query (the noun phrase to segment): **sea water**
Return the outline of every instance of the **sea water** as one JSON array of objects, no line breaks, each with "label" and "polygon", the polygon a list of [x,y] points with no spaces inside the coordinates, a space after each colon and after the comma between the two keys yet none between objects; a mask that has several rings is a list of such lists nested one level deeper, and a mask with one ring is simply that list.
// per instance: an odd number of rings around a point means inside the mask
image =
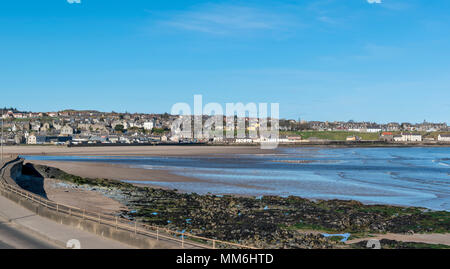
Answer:
[{"label": "sea water", "polygon": [[138,182],[202,194],[232,194],[258,196],[264,195],[297,196],[313,199],[333,199],[356,200],[369,204],[387,204],[424,207],[436,210],[450,210],[450,148],[441,147],[381,148],[299,148],[279,148],[275,153],[265,154],[220,154],[204,156],[180,157],[137,157],[77,156],[23,156],[28,159],[63,161],[104,162],[122,164],[137,168],[169,170],[173,174],[200,179],[194,182]]}]

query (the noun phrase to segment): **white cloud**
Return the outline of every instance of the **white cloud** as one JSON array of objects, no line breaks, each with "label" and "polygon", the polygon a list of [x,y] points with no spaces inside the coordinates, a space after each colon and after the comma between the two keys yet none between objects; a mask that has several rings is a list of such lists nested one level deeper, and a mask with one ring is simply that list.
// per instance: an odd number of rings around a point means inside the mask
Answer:
[{"label": "white cloud", "polygon": [[160,24],[184,30],[216,34],[230,34],[235,32],[254,31],[281,30],[293,25],[293,20],[292,15],[282,12],[278,12],[254,7],[230,5],[208,4],[186,11],[180,12],[167,19],[160,21]]},{"label": "white cloud", "polygon": [[368,0],[366,1],[370,4],[381,4],[382,2],[382,0]]}]

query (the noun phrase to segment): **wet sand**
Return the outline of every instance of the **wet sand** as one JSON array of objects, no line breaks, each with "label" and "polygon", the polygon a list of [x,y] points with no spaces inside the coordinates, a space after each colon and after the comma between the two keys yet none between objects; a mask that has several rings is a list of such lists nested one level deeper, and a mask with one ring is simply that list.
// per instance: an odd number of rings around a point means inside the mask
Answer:
[{"label": "wet sand", "polygon": [[275,152],[275,150],[263,150],[256,146],[181,146],[177,145],[171,146],[133,146],[89,147],[75,147],[30,145],[24,146],[8,146],[4,148],[4,153],[9,155],[13,154],[18,155],[58,155],[81,156],[199,156],[210,155],[233,154],[269,154]]},{"label": "wet sand", "polygon": [[72,162],[50,161],[40,161],[34,160],[32,161],[26,161],[25,163],[29,162],[35,164],[45,165],[61,169],[67,173],[82,177],[93,178],[104,178],[118,180],[139,181],[172,182],[199,182],[203,180],[194,178],[171,174],[169,171],[163,170],[132,168],[123,165],[103,163],[85,162]]},{"label": "wet sand", "polygon": [[[60,169],[69,174],[89,178],[101,178],[117,180],[128,182],[138,186],[150,186],[156,188],[167,189],[150,182],[202,182],[206,183],[211,181],[207,180],[204,180],[192,177],[188,177],[176,174],[172,174],[170,170],[163,170],[136,168],[132,168],[125,165],[96,162],[78,162],[44,161],[32,160],[34,161],[25,161],[25,163],[30,163],[48,166]],[[223,183],[226,185],[244,188],[259,189],[265,189],[262,187],[257,187],[245,184],[227,183],[229,184]],[[246,196],[244,195],[236,195],[239,196]]]},{"label": "wet sand", "polygon": [[[246,146],[145,146],[95,147],[82,147],[46,146],[9,146],[4,148],[5,154],[12,155],[38,155],[59,156],[63,155],[70,156],[169,156],[216,156],[232,154],[270,154],[275,152],[275,150],[263,150],[258,147]],[[133,168],[123,165],[116,164],[85,162],[35,161],[29,161],[32,163],[50,166],[58,168],[68,173],[82,177],[95,178],[105,178],[119,180],[150,182],[205,182],[205,180],[173,174],[168,170],[164,170]]]}]

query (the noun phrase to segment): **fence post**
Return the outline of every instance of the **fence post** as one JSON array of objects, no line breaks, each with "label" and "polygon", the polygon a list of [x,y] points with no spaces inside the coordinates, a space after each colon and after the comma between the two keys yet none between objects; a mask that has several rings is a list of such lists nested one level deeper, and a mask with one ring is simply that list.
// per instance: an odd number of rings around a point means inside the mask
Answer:
[{"label": "fence post", "polygon": [[[54,203],[48,200],[43,199],[28,192],[22,191],[0,180],[0,188],[7,191],[18,194],[22,197],[24,197],[29,200],[36,202],[48,208],[53,208],[56,204],[56,211],[59,212],[59,203]],[[184,249],[185,241],[185,231],[181,235],[181,245]],[[217,240],[212,240],[212,245],[213,249],[217,249]],[[137,220],[135,220],[134,231],[136,238],[137,236]],[[115,222],[116,230],[118,230],[118,216],[115,216]],[[174,232],[166,228],[161,228],[163,232],[165,231],[170,234]],[[156,227],[156,235],[158,241],[159,239],[159,227]],[[86,209],[83,209],[83,214],[82,216],[84,221],[86,218]],[[102,214],[98,213],[98,221],[101,225],[101,215]],[[72,208],[68,206],[70,216],[72,216]],[[109,218],[106,218],[106,223],[110,223]],[[80,207],[74,209],[81,211]],[[61,224],[63,223],[63,219],[61,217]],[[124,230],[129,231],[129,227]],[[245,247],[247,246],[238,245],[241,247]],[[96,213],[91,213],[87,213],[93,215]],[[65,213],[63,209],[61,213]],[[75,216],[79,216],[76,212]],[[222,242],[222,244],[226,244],[226,242]],[[127,223],[126,226],[130,226]],[[230,245],[236,245],[235,243]]]}]

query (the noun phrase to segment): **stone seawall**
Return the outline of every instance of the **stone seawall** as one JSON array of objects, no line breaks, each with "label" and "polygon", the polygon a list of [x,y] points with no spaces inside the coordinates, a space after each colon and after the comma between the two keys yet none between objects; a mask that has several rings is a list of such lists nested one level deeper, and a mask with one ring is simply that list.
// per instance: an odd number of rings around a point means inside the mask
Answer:
[{"label": "stone seawall", "polygon": [[2,168],[1,174],[2,172],[2,179],[0,179],[0,180],[4,180],[7,184],[17,187],[19,187],[16,182],[15,180],[16,178],[21,176],[23,163],[24,160],[20,158],[15,158],[17,159],[12,159],[4,161],[1,165],[0,168]]}]

